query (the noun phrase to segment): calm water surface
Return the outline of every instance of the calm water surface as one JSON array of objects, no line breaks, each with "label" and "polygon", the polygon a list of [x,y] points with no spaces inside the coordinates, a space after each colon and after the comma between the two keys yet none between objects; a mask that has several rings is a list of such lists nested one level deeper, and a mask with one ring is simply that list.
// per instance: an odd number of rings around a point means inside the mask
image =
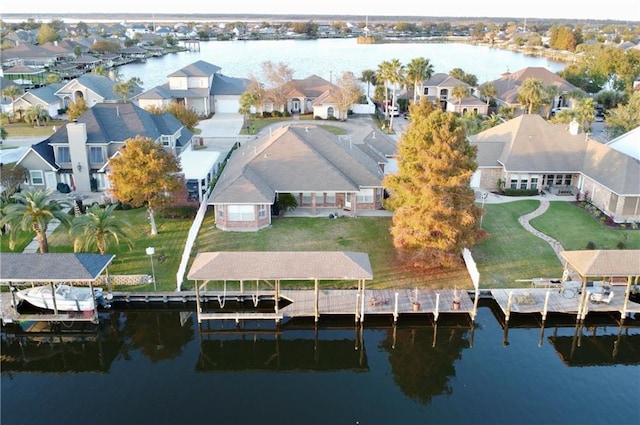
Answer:
[{"label": "calm water surface", "polygon": [[545,67],[554,72],[561,70],[567,65],[542,58],[532,57],[508,51],[464,44],[404,43],[365,45],[357,44],[356,39],[323,39],[317,40],[239,41],[218,41],[202,42],[200,52],[183,52],[150,59],[145,63],[136,63],[123,66],[118,69],[125,80],[135,76],[142,80],[145,90],[167,82],[168,75],[198,60],[203,60],[222,68],[222,73],[228,76],[246,78],[252,75],[261,76],[260,65],[266,61],[287,63],[295,72],[294,78],[305,78],[313,74],[333,81],[345,71],[350,71],[359,77],[364,69],[376,69],[381,62],[397,58],[404,66],[417,57],[427,57],[434,66],[434,72],[448,72],[457,67],[476,76],[481,83],[499,78],[502,73],[509,71],[514,72],[529,66]]},{"label": "calm water surface", "polygon": [[390,319],[369,320],[362,331],[351,319],[322,321],[316,330],[312,322],[283,322],[276,333],[274,322],[246,322],[237,329],[233,321],[198,325],[187,312],[168,310],[115,310],[106,314],[101,328],[82,337],[62,332],[26,338],[17,334],[14,328],[5,328],[2,335],[2,424],[237,424],[426,424],[637,424],[640,414],[637,398],[640,379],[640,322],[628,318],[623,329],[611,321],[576,329],[571,317],[563,316],[550,321],[542,332],[535,320],[512,318],[510,328],[505,332],[491,306],[482,306],[473,330],[466,319],[441,316],[435,330],[428,315],[417,320],[402,319],[394,330]]}]

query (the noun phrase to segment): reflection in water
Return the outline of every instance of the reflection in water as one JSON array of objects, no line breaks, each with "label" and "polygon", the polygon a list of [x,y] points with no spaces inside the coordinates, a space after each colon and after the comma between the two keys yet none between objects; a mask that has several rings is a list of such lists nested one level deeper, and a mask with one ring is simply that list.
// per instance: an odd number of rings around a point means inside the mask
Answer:
[{"label": "reflection in water", "polygon": [[[130,310],[104,312],[99,326],[82,323],[50,325],[42,323],[13,324],[2,329],[2,373],[25,372],[66,373],[89,372],[107,373],[115,359],[131,360],[130,352],[137,351],[154,363],[180,357],[186,345],[197,335],[199,339],[199,355],[194,366],[197,372],[242,371],[342,371],[365,372],[370,371],[363,328],[351,320],[333,319],[319,322],[291,320],[280,325],[270,321],[244,321],[237,324],[232,321],[206,322],[197,326],[190,312],[174,310]],[[407,397],[426,405],[437,394],[451,394],[450,380],[456,376],[455,363],[461,359],[463,350],[471,349],[474,331],[473,323],[441,317],[438,323],[407,323],[397,326],[369,322],[367,326],[384,330],[384,335],[377,347],[388,353],[388,359],[395,382]],[[637,325],[635,319],[619,326],[576,325],[572,336],[558,334],[558,329],[570,327],[565,318],[540,328],[541,341],[547,328],[555,329],[547,339],[568,366],[621,365],[640,365],[640,335],[631,331]],[[537,321],[529,319],[513,320],[503,327],[503,344],[508,345],[509,327],[534,327]]]}]

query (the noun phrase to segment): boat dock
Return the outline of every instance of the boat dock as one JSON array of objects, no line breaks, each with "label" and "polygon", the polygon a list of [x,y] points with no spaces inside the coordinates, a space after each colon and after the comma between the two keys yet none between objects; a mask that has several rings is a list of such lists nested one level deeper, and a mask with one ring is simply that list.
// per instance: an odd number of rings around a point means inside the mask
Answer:
[{"label": "boat dock", "polygon": [[[390,317],[395,321],[402,317],[429,314],[437,321],[440,314],[467,314],[473,321],[477,310],[475,291],[457,290],[460,300],[459,306],[454,305],[454,290],[424,290],[398,289],[366,290],[363,298],[358,289],[320,289],[316,303],[315,290],[280,290],[279,297],[283,306],[270,311],[260,310],[239,310],[224,304],[228,300],[246,302],[253,300],[254,305],[268,300],[274,305],[275,291],[262,291],[258,293],[233,291],[201,291],[199,295],[202,308],[198,313],[198,321],[209,320],[273,320],[277,322],[291,318],[316,318],[327,316],[353,316],[356,322],[364,322],[367,316]],[[508,321],[511,314],[541,314],[543,321],[548,313],[564,313],[582,319],[590,312],[609,313],[619,313],[621,318],[640,313],[640,303],[625,301],[625,287],[613,286],[614,295],[609,303],[585,302],[577,291],[568,292],[557,288],[516,288],[481,290],[480,297],[494,300]],[[22,321],[41,321],[50,322],[73,321],[98,321],[93,312],[66,312],[58,314],[21,314],[13,307],[11,293],[4,292],[0,294],[0,314],[3,323]],[[174,292],[114,292],[111,304],[149,304],[172,305],[196,302],[196,291]],[[581,302],[587,306],[581,309]]]}]

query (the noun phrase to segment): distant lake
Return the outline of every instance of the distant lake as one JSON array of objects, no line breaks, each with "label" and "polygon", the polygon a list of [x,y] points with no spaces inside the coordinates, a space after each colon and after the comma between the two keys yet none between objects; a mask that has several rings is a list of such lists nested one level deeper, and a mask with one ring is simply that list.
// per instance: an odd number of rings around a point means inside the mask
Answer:
[{"label": "distant lake", "polygon": [[125,80],[135,76],[141,79],[145,90],[166,83],[168,75],[198,60],[202,60],[221,67],[223,74],[232,77],[247,78],[252,74],[261,77],[261,64],[267,61],[287,63],[295,72],[294,78],[301,79],[314,74],[333,82],[345,71],[350,71],[359,77],[364,69],[377,70],[379,63],[396,58],[405,65],[416,57],[427,57],[433,65],[435,72],[449,72],[456,67],[475,75],[480,83],[496,79],[506,72],[514,72],[530,66],[545,67],[553,72],[563,70],[566,64],[546,59],[483,46],[449,43],[395,43],[366,45],[357,43],[356,39],[320,39],[316,40],[215,41],[201,42],[199,52],[182,52],[149,59],[146,63],[137,63],[121,66],[119,70]]}]

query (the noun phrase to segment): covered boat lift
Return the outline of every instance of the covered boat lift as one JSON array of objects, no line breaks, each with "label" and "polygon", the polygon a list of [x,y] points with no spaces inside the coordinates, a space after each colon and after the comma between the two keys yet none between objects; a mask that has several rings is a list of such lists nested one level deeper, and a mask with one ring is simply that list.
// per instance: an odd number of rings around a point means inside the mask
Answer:
[{"label": "covered boat lift", "polygon": [[[107,268],[116,256],[109,254],[105,255],[86,253],[1,253],[0,258],[0,285],[7,285],[13,288],[19,285],[51,284],[53,293],[55,283],[72,282],[88,284],[92,293],[95,281]],[[29,315],[28,320],[58,321],[63,320],[81,320],[66,314],[59,314],[54,297],[54,315]],[[5,323],[12,321],[11,310],[5,308],[4,298],[2,304],[2,319]],[[10,306],[13,310],[13,314],[17,317],[15,293],[12,289],[11,294]],[[97,320],[97,304],[94,298],[94,315],[83,320]],[[28,319],[21,314],[19,320]]]},{"label": "covered boat lift", "polygon": [[626,284],[625,298],[621,311],[621,319],[624,320],[627,314],[629,299],[632,285],[638,285],[640,278],[640,250],[579,250],[575,251],[564,251],[560,254],[565,261],[565,271],[570,267],[579,274],[582,285],[582,290],[577,317],[583,321],[588,311],[588,302],[587,281],[599,279],[610,284],[625,278]]},{"label": "covered boat lift", "polygon": [[[274,281],[275,312],[270,315],[264,315],[260,318],[272,318],[278,321],[282,318],[278,304],[280,297],[280,281],[301,281],[310,280],[314,281],[314,301],[315,321],[319,316],[318,304],[319,280],[342,281],[357,280],[360,299],[364,303],[365,282],[374,278],[367,253],[334,251],[282,252],[244,252],[206,252],[197,254],[187,275],[188,279],[196,281],[195,286],[198,320],[199,324],[204,319],[222,318],[223,315],[207,315],[202,311],[200,291],[210,281],[239,281],[242,289],[243,281]],[[234,318],[256,318],[255,313],[234,313]]]}]

